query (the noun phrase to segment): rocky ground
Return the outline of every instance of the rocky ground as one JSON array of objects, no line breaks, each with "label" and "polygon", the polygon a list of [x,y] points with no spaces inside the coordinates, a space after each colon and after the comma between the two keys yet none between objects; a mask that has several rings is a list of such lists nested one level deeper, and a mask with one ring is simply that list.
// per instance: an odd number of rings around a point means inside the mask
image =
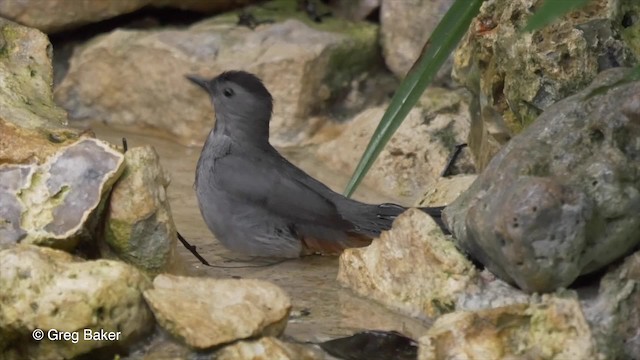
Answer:
[{"label": "rocky ground", "polygon": [[[596,1],[529,35],[519,32],[535,7],[535,0],[488,0],[434,86],[428,89],[380,156],[356,197],[366,201],[422,206],[448,205],[444,218],[453,235],[445,235],[425,213],[410,209],[368,247],[346,250],[339,258],[311,256],[297,260],[251,259],[229,252],[216,242],[201,220],[192,188],[199,147],[214,121],[207,97],[183,78],[185,74],[212,76],[224,70],[241,68],[260,75],[276,99],[270,139],[289,159],[339,192],[345,185],[397,85],[451,1],[418,1],[415,5],[391,0],[319,3],[279,0],[228,11],[249,1],[146,1],[93,3],[71,8],[70,1],[50,1],[45,7],[18,1],[0,2],[0,359],[153,358],[287,359],[357,358],[440,359],[453,358],[634,359],[640,351],[640,236],[640,83],[630,69],[640,59],[640,7],[635,1]],[[469,147],[449,178],[439,176],[454,145],[468,141]],[[178,229],[213,266],[205,266],[177,241]],[[168,21],[153,8],[181,8],[181,22]],[[365,330],[385,330],[332,341]],[[42,31],[55,38],[56,50]]]}]

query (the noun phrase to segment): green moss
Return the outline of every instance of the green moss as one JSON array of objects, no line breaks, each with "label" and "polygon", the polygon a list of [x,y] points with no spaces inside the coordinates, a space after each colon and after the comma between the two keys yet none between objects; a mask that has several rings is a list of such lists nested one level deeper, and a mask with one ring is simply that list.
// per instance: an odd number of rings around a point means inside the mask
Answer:
[{"label": "green moss", "polygon": [[431,299],[431,304],[438,313],[443,314],[449,313],[455,311],[455,304],[451,301],[442,301],[439,299]]}]

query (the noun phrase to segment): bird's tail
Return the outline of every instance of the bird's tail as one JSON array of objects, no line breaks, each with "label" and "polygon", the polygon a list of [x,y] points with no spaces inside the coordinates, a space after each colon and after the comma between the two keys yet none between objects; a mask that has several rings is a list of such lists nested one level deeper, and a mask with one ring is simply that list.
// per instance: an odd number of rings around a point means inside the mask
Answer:
[{"label": "bird's tail", "polygon": [[[379,205],[369,205],[374,214],[367,216],[360,221],[353,222],[358,226],[360,231],[377,237],[381,231],[390,229],[395,218],[407,210],[407,208],[393,203],[384,203]],[[431,216],[446,235],[450,233],[442,220],[441,214],[444,207],[420,207],[419,209]]]}]

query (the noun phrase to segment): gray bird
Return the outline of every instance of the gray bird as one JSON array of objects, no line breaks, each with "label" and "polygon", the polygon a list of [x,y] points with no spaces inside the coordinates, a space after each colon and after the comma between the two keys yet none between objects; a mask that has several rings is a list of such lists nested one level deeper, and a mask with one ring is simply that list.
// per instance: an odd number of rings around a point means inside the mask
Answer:
[{"label": "gray bird", "polygon": [[[284,158],[269,142],[269,125],[273,108],[272,96],[257,76],[243,71],[227,71],[210,80],[191,75],[186,76],[189,80],[201,87],[210,95],[215,111],[215,125],[206,140],[196,168],[195,187],[201,213],[208,227],[221,243],[232,251],[253,256],[292,258],[311,253],[338,254],[345,248],[366,246],[384,230],[389,230],[394,219],[406,209],[396,204],[370,205],[344,197],[313,178]],[[441,208],[421,208],[442,225],[440,221]]]}]

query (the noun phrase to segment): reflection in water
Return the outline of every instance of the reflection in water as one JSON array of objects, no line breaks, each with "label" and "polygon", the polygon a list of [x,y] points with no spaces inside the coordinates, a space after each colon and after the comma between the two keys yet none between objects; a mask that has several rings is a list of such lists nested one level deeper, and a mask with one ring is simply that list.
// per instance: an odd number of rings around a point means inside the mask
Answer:
[{"label": "reflection in water", "polygon": [[[129,147],[153,145],[160,156],[162,165],[169,171],[172,181],[168,191],[170,203],[177,228],[209,263],[230,268],[217,268],[204,266],[179,244],[178,252],[185,273],[195,276],[256,278],[272,281],[286,290],[291,297],[294,313],[303,313],[289,323],[285,335],[300,341],[323,341],[352,334],[363,329],[395,330],[415,338],[423,334],[427,324],[391,312],[369,300],[360,298],[338,284],[336,280],[338,265],[337,258],[315,256],[281,262],[274,265],[264,265],[275,261],[267,259],[251,259],[228,251],[216,242],[201,218],[193,188],[195,167],[200,152],[200,148],[188,148],[163,139],[120,132],[100,125],[91,125],[98,137],[119,145],[123,136],[127,138]],[[310,148],[282,151],[294,163],[335,190],[341,191],[347,182],[350,170],[328,169],[313,159]],[[363,201],[376,202],[398,201],[367,188],[363,186],[355,197]]]}]

